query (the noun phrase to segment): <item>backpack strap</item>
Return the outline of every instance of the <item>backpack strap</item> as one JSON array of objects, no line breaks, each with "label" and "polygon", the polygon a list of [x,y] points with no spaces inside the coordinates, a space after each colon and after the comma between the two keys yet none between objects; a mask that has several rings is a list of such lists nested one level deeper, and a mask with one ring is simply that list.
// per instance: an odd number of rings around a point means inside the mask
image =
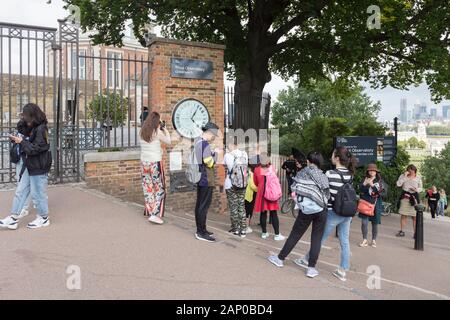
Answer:
[{"label": "backpack strap", "polygon": [[341,179],[344,184],[347,183],[353,184],[351,183],[353,183],[353,179],[352,175],[351,178],[346,182],[344,178],[342,173],[337,169],[333,170],[339,175]]}]

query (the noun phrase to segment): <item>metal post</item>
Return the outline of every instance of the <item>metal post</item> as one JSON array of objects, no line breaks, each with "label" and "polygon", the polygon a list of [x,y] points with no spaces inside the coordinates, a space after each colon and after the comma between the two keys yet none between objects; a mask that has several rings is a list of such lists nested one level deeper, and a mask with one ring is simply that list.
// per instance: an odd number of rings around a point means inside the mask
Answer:
[{"label": "metal post", "polygon": [[394,120],[394,128],[395,144],[395,148],[394,153],[395,151],[394,158],[395,159],[397,155],[398,145],[398,117],[395,117]]},{"label": "metal post", "polygon": [[424,239],[423,218],[423,213],[425,209],[425,205],[419,204],[415,206],[416,212],[416,219],[415,238],[415,242],[414,249],[416,250],[423,251],[424,249]]}]

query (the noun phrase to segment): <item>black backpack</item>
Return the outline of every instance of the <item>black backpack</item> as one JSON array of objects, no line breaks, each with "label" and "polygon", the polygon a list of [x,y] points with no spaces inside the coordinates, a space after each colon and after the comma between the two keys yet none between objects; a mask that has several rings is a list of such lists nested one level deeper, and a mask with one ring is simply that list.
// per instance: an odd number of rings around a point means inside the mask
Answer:
[{"label": "black backpack", "polygon": [[353,183],[353,178],[345,182],[343,175],[339,170],[335,170],[336,173],[339,174],[344,184],[339,188],[334,200],[333,209],[336,214],[340,216],[347,217],[353,217],[357,214],[358,201],[357,194],[353,186],[352,181]]}]

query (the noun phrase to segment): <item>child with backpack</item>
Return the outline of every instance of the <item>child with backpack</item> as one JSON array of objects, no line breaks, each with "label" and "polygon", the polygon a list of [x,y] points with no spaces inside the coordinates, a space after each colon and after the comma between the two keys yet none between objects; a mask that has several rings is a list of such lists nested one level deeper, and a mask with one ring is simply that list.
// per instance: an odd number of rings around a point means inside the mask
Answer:
[{"label": "child with backpack", "polygon": [[238,146],[233,139],[233,141],[229,142],[228,147],[229,152],[226,153],[224,157],[224,162],[226,169],[226,177],[224,187],[227,196],[228,204],[228,208],[230,213],[231,225],[230,233],[242,237],[246,237],[246,228],[247,230],[246,217],[244,208],[245,206],[245,195],[248,182],[248,174],[247,170],[248,166],[248,157],[246,152],[239,150]]},{"label": "child with backpack", "polygon": [[[342,281],[346,281],[346,271],[350,269],[350,245],[349,240],[350,230],[350,226],[352,219],[357,213],[357,194],[352,184],[357,162],[356,157],[351,154],[347,148],[343,147],[338,147],[333,152],[331,159],[335,169],[326,172],[330,186],[330,198],[328,205],[327,219],[321,243],[323,245],[331,233],[337,228],[338,236],[340,242],[341,252],[341,258],[340,265],[332,274]],[[306,257],[293,261],[301,267],[308,268],[309,252],[304,256]]]},{"label": "child with backpack", "polygon": [[270,159],[267,154],[263,153],[260,156],[260,166],[257,167],[254,172],[254,182],[258,189],[255,202],[254,213],[260,213],[260,221],[262,232],[261,238],[266,239],[269,237],[266,226],[267,226],[267,212],[270,212],[270,217],[275,234],[274,239],[276,241],[282,241],[286,238],[281,235],[279,228],[279,221],[277,212],[280,208],[278,202],[282,195],[281,186],[275,171],[270,162]]},{"label": "child with backpack", "polygon": [[257,187],[254,183],[254,178],[253,180],[254,172],[254,171],[257,166],[255,161],[254,163],[256,164],[251,163],[251,159],[249,159],[248,176],[248,181],[246,190],[245,195],[245,199],[246,223],[247,227],[246,232],[246,234],[252,233],[253,231],[250,226],[254,208],[255,204],[256,197]]}]

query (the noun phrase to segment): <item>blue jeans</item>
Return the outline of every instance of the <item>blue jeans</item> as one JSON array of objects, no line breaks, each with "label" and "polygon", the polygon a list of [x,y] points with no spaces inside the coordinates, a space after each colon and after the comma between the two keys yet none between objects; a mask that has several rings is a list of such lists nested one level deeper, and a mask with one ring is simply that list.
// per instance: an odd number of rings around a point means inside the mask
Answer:
[{"label": "blue jeans", "polygon": [[47,192],[48,178],[47,174],[43,175],[34,176],[30,176],[26,168],[23,173],[22,177],[16,189],[11,210],[11,215],[19,215],[29,200],[30,194],[38,214],[43,217],[48,216],[48,201]]},{"label": "blue jeans", "polygon": [[[321,243],[323,246],[329,236],[335,229],[337,226],[341,250],[340,268],[344,270],[350,270],[350,247],[349,240],[350,226],[352,218],[350,217],[343,217],[338,215],[331,209],[329,209],[327,215],[327,219],[325,228],[322,239]],[[304,258],[307,261],[309,261],[309,251]]]},{"label": "blue jeans", "polygon": [[[20,175],[23,165],[23,161],[21,158],[18,164],[17,162],[16,169],[16,181],[17,179],[18,183],[22,182],[18,180],[20,180]],[[30,205],[31,199],[30,195],[27,199],[23,208],[24,210],[28,210]],[[24,182],[27,184],[29,184],[29,181]]]}]

